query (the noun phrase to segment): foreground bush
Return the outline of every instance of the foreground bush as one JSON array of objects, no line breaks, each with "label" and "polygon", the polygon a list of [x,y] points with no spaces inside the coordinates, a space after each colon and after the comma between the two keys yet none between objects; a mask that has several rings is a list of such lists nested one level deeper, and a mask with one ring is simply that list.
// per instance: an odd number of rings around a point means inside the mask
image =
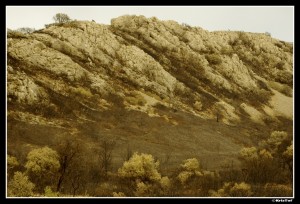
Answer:
[{"label": "foreground bush", "polygon": [[269,183],[265,184],[263,191],[264,193],[262,194],[266,197],[288,197],[293,196],[293,192],[291,187],[290,186],[281,184],[280,184]]},{"label": "foreground bush", "polygon": [[155,182],[153,181],[158,181],[162,178],[161,177],[160,173],[158,172],[159,162],[154,160],[153,156],[149,154],[143,154],[134,153],[134,155],[127,161],[125,161],[123,165],[118,171],[119,176],[123,178],[127,178],[135,180],[138,179],[142,181],[150,181]]},{"label": "foreground bush", "polygon": [[33,191],[35,187],[35,186],[24,173],[18,171],[16,172],[15,173],[13,178],[8,184],[8,196],[11,197],[28,197],[33,196]]},{"label": "foreground bush", "polygon": [[241,183],[226,182],[223,186],[222,188],[217,191],[211,191],[210,193],[212,197],[248,197],[252,196],[253,192],[251,190],[251,186],[248,184],[243,182]]}]

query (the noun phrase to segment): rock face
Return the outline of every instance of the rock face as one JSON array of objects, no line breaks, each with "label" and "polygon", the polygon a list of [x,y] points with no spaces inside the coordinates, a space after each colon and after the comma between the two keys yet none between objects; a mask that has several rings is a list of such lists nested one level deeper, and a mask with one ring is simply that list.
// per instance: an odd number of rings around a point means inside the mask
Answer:
[{"label": "rock face", "polygon": [[[28,34],[24,34],[13,31],[8,32],[7,41],[7,82],[8,116],[10,127],[14,129],[14,124],[21,121],[24,126],[32,120],[36,120],[36,124],[50,125],[41,121],[50,121],[53,126],[70,130],[76,129],[78,134],[83,134],[82,124],[95,126],[110,131],[110,135],[121,135],[112,132],[119,128],[125,117],[133,113],[138,114],[141,120],[162,120],[166,127],[180,127],[188,121],[186,116],[210,123],[218,117],[218,122],[233,126],[241,126],[246,123],[264,126],[271,120],[278,125],[283,120],[292,121],[292,115],[276,110],[274,100],[280,100],[280,96],[284,97],[288,111],[292,113],[293,63],[293,49],[292,45],[263,34],[239,32],[209,32],[201,28],[181,25],[173,21],[161,21],[156,18],[146,18],[142,16],[122,16],[111,21],[111,25],[105,25],[84,21],[74,21],[63,24],[53,24],[44,29]],[[127,130],[136,129],[148,131],[159,128],[154,125],[146,128],[139,126],[135,127],[129,125]],[[250,137],[245,143],[253,141],[247,132],[241,132],[237,138]],[[229,152],[235,152],[240,146],[228,139],[232,148]],[[12,130],[8,134],[8,142],[13,137],[22,137]],[[125,140],[132,140],[130,136],[143,133],[125,133]],[[156,139],[159,149],[164,140]],[[186,145],[186,149],[198,148]],[[168,145],[177,146],[171,141]],[[252,131],[250,125],[248,132]],[[25,144],[31,142],[24,140]]]}]

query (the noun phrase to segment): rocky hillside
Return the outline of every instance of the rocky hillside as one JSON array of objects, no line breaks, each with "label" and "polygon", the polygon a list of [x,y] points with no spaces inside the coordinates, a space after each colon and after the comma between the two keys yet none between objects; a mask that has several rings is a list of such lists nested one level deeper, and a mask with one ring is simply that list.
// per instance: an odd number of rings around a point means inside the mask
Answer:
[{"label": "rocky hillside", "polygon": [[128,145],[134,151],[151,153],[159,157],[170,154],[175,165],[191,155],[197,155],[208,168],[219,167],[225,159],[234,158],[241,147],[257,144],[273,130],[282,130],[292,133],[293,105],[293,48],[292,44],[278,40],[264,34],[240,32],[210,32],[201,28],[181,25],[174,21],[161,21],[156,18],[146,18],[142,16],[122,16],[111,20],[111,26],[85,21],[72,21],[68,23],[47,25],[47,28],[28,34],[11,31],[7,33],[7,82],[8,152],[15,155],[17,150],[27,152],[35,146],[50,145],[53,140],[66,134],[79,136],[83,142],[92,146],[97,146],[95,141],[99,140],[114,139],[118,147],[115,153],[116,161],[121,160],[123,154]]}]

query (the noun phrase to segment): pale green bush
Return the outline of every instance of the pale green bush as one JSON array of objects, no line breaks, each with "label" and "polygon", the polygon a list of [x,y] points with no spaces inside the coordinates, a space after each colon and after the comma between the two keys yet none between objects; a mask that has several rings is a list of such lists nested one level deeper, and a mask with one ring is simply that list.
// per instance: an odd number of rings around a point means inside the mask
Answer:
[{"label": "pale green bush", "polygon": [[112,191],[116,190],[117,188],[117,186],[113,184],[108,182],[103,182],[105,183],[101,183],[95,190],[95,195],[101,197],[110,196],[112,195]]},{"label": "pale green bush", "polygon": [[183,171],[179,173],[178,177],[179,181],[183,184],[185,184],[188,180],[190,178],[194,175],[194,173],[189,171]]},{"label": "pale green bush", "polygon": [[15,173],[13,178],[8,184],[8,196],[11,197],[29,197],[34,195],[33,192],[35,186],[24,173],[18,171],[16,172]]},{"label": "pale green bush", "polygon": [[73,88],[72,91],[73,93],[79,96],[81,96],[89,98],[93,96],[94,95],[90,92],[91,91],[82,87],[75,87],[77,88]]},{"label": "pale green bush", "polygon": [[271,183],[266,183],[268,184],[265,184],[263,191],[264,196],[269,197],[286,197],[294,195],[291,187],[287,185]]},{"label": "pale green bush", "polygon": [[30,178],[36,185],[37,190],[41,193],[43,192],[45,187],[55,185],[57,181],[59,169],[60,169],[59,157],[58,153],[54,150],[46,146],[46,147],[35,149],[29,152],[27,156],[27,161],[25,165],[25,167]]},{"label": "pale green bush", "polygon": [[9,169],[19,166],[19,163],[16,157],[8,155],[7,158],[7,166]]},{"label": "pale green bush", "polygon": [[160,181],[160,183],[161,187],[165,190],[170,188],[171,187],[171,183],[170,179],[166,176],[164,177],[162,177]]},{"label": "pale green bush", "polygon": [[53,192],[50,186],[46,186],[44,190],[45,197],[59,197],[59,193],[57,192]]},{"label": "pale green bush", "polygon": [[16,157],[15,157],[8,155],[7,158],[7,175],[9,181],[10,177],[11,175],[12,177],[14,170],[15,172],[16,167],[20,166],[19,165],[19,163]]},{"label": "pale green bush", "polygon": [[181,164],[181,167],[183,171],[180,172],[177,177],[181,184],[185,184],[191,177],[196,176],[200,176],[204,175],[200,172],[200,166],[199,161],[195,158],[191,158],[183,161],[183,164]]},{"label": "pale green bush", "polygon": [[258,159],[257,149],[255,147],[252,147],[248,148],[243,148],[240,152],[240,157],[245,160],[247,161],[254,160]]},{"label": "pale green bush", "polygon": [[230,196],[235,197],[248,197],[252,195],[253,194],[251,190],[251,186],[250,185],[245,183],[246,182],[241,182],[243,183],[235,183],[233,187],[230,189],[229,194]]},{"label": "pale green bush", "polygon": [[267,140],[268,144],[274,147],[275,147],[279,146],[282,142],[283,140],[287,139],[287,135],[288,136],[286,132],[282,131],[273,131],[271,134],[270,138]]},{"label": "pale green bush", "polygon": [[283,156],[287,158],[288,159],[292,159],[293,157],[293,145],[291,144],[292,145],[288,146],[286,150],[283,154]]},{"label": "pale green bush", "polygon": [[150,181],[154,182],[156,181],[160,181],[161,177],[160,173],[158,172],[159,162],[154,160],[153,156],[151,154],[147,154],[141,153],[142,154],[134,153],[132,157],[127,161],[124,162],[123,166],[119,169],[118,170],[118,175],[123,178],[127,178],[132,179],[134,180],[139,179],[142,181]]},{"label": "pale green bush", "polygon": [[199,161],[195,158],[191,158],[186,160],[185,159],[184,164],[181,165],[182,168],[187,171],[195,171],[199,169],[200,167]]},{"label": "pale green bush", "polygon": [[44,175],[50,173],[50,174],[54,174],[59,171],[60,165],[59,160],[59,156],[56,151],[46,146],[46,147],[35,149],[30,152],[29,153],[27,157],[27,162],[25,165],[27,171],[31,172],[37,175]]},{"label": "pale green bush", "polygon": [[225,183],[224,183],[223,187],[217,191],[213,191],[213,190],[210,191],[210,195],[213,197],[250,197],[253,193],[250,185],[244,182],[239,183],[227,182]]},{"label": "pale green bush", "polygon": [[153,190],[152,186],[151,184],[147,184],[143,182],[138,182],[136,188],[135,192],[134,193],[135,196],[139,197],[146,196],[150,196],[152,194]]},{"label": "pale green bush", "polygon": [[126,197],[126,195],[122,192],[113,192],[112,195],[113,193],[113,197]]}]

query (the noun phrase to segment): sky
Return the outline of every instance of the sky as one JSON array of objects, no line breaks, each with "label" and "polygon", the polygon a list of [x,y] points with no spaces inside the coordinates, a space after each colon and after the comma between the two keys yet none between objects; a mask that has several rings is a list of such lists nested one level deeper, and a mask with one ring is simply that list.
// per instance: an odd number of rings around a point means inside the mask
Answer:
[{"label": "sky", "polygon": [[180,23],[185,23],[191,26],[197,26],[210,31],[226,30],[262,33],[269,32],[271,36],[277,39],[289,42],[294,42],[294,6],[217,6],[140,6],[72,6],[60,7],[50,6],[6,6],[6,28],[15,29],[22,27],[29,27],[37,29],[44,28],[44,24],[54,23],[53,16],[57,13],[66,13],[71,19],[82,20],[92,20],[102,24],[110,24],[111,19],[124,15],[142,15],[146,17],[156,17],[161,20],[174,20]]}]

